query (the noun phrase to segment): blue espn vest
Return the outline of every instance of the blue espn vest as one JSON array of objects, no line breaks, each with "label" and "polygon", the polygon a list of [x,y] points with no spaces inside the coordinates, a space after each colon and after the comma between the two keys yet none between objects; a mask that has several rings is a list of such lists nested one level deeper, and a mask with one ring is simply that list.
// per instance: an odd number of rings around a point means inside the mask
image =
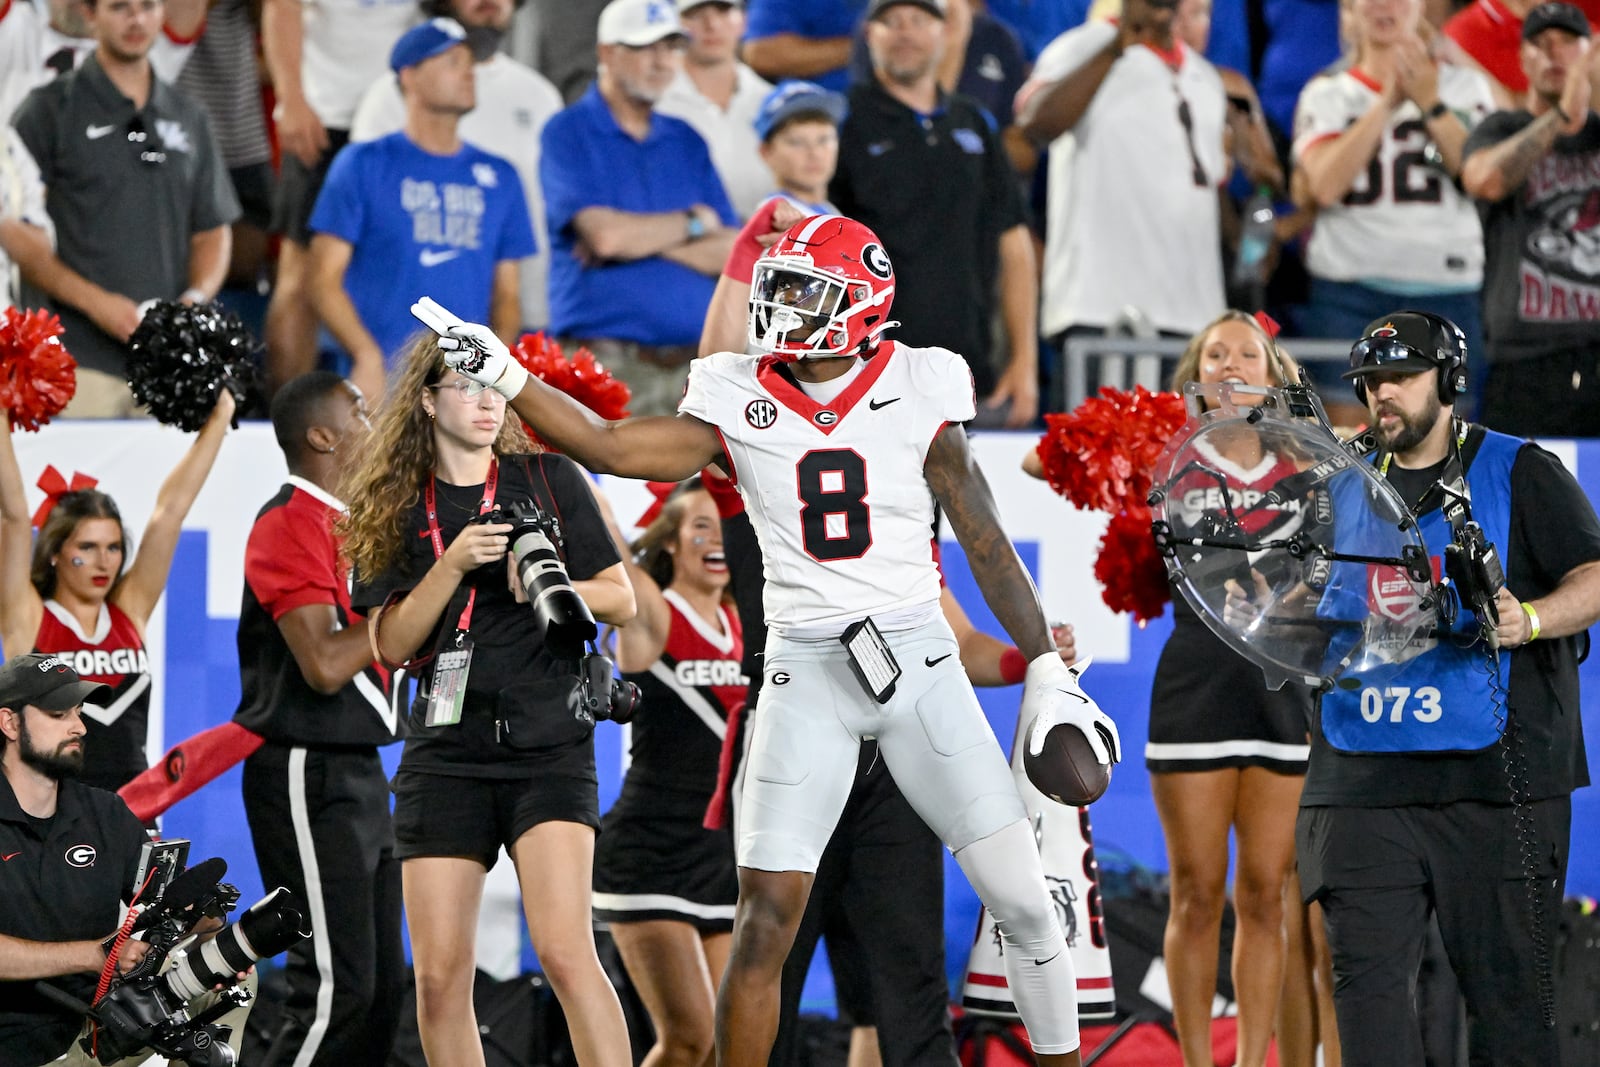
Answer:
[{"label": "blue espn vest", "polygon": [[[1463,605],[1448,633],[1435,638],[1431,648],[1402,663],[1379,665],[1358,675],[1344,675],[1320,698],[1321,733],[1334,748],[1351,753],[1476,752],[1498,742],[1506,721],[1504,680],[1508,678],[1512,652],[1500,652],[1500,677],[1493,676],[1486,646],[1477,639],[1478,619]],[[1471,497],[1471,514],[1504,558],[1509,541],[1511,470],[1524,440],[1487,431],[1465,477]],[[1355,595],[1380,611],[1381,574],[1375,565],[1338,563],[1324,597],[1324,615],[1350,617],[1344,611],[1327,610],[1342,600],[1347,608]],[[1436,576],[1443,573],[1441,556],[1431,551],[1451,542],[1452,530],[1442,507],[1436,507],[1417,521]],[[1359,554],[1360,543],[1348,543],[1344,530],[1338,534],[1339,550]],[[1354,542],[1361,540],[1359,525],[1348,533]]]}]

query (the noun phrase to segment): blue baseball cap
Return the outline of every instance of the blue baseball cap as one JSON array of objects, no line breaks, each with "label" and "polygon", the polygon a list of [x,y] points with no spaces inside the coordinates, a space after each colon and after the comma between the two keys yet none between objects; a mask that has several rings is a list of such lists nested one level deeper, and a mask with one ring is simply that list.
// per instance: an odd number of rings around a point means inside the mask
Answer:
[{"label": "blue baseball cap", "polygon": [[824,118],[837,126],[842,122],[848,111],[846,97],[808,81],[793,80],[784,82],[770,92],[763,101],[753,125],[762,141],[766,141],[774,131],[793,118],[803,116]]},{"label": "blue baseball cap", "polygon": [[401,36],[392,49],[390,59],[390,67],[396,73],[441,54],[451,48],[466,43],[466,32],[456,20],[445,17],[436,17],[414,27]]}]

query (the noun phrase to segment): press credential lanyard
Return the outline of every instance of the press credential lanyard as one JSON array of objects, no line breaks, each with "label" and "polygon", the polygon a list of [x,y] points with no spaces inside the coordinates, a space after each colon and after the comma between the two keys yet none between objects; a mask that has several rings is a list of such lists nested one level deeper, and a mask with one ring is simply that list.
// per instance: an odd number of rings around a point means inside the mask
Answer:
[{"label": "press credential lanyard", "polygon": [[[429,727],[454,726],[461,721],[465,692],[465,685],[472,657],[472,644],[468,635],[477,589],[471,588],[465,608],[457,621],[453,642],[436,656],[424,724]],[[437,516],[436,479],[430,475],[424,498],[429,533],[436,561],[444,555],[444,544]],[[492,459],[485,483],[483,497],[477,514],[481,517],[493,508],[498,479],[498,462]]]}]

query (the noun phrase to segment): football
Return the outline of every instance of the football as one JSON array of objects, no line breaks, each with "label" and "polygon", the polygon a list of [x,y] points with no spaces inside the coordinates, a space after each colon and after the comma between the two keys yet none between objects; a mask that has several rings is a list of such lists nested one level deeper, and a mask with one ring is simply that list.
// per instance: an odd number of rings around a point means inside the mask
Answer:
[{"label": "football", "polygon": [[1080,731],[1072,726],[1061,724],[1053,727],[1045,736],[1041,751],[1036,757],[1024,748],[1024,769],[1029,780],[1038,791],[1056,802],[1073,807],[1085,806],[1100,798],[1108,788],[1111,777],[1111,766],[1099,764],[1092,747]]}]

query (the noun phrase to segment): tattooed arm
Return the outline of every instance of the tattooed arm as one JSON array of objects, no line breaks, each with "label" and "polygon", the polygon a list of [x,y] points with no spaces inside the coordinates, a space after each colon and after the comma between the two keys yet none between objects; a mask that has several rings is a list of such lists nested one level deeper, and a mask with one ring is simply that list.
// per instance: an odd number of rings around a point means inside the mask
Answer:
[{"label": "tattooed arm", "polygon": [[935,438],[925,462],[924,473],[964,551],[987,604],[1020,651],[1029,661],[1056,648],[1036,588],[1002,527],[989,486],[970,451],[964,427],[947,425]]},{"label": "tattooed arm", "polygon": [[1563,121],[1554,109],[1544,112],[1517,133],[1492,146],[1476,150],[1464,162],[1461,175],[1465,191],[1479,199],[1494,202],[1504,199],[1522,185],[1535,165],[1551,148],[1562,131]]}]

